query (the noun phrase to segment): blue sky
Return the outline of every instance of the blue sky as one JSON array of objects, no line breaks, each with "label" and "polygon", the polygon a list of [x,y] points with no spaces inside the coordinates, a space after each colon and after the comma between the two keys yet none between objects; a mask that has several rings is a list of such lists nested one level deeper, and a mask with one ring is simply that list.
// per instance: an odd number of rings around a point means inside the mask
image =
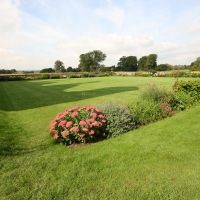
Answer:
[{"label": "blue sky", "polygon": [[66,68],[69,66],[76,67],[78,66],[80,54],[95,50],[100,50],[106,53],[107,57],[103,64],[108,66],[112,65],[116,65],[120,57],[132,55],[137,56],[137,58],[154,53],[158,55],[158,64],[163,63],[168,63],[173,65],[182,64],[189,64],[195,60],[200,56],[200,0],[103,0],[5,0],[0,0],[0,69],[35,70],[39,70],[45,68],[54,67],[55,60],[60,60],[64,63]]}]

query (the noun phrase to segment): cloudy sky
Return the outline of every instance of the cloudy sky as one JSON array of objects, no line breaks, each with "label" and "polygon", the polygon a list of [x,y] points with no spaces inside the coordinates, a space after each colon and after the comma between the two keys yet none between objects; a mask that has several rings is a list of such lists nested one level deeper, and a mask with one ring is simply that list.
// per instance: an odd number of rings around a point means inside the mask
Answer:
[{"label": "cloudy sky", "polygon": [[95,50],[100,50],[106,53],[107,57],[103,64],[108,66],[112,65],[116,65],[120,57],[132,55],[137,56],[137,58],[154,53],[158,54],[158,64],[162,63],[177,64],[189,64],[200,56],[200,0],[0,0],[0,69],[35,70],[45,68],[54,67],[55,60],[60,60],[64,63],[66,68],[71,65],[74,68],[78,66],[80,54]]}]

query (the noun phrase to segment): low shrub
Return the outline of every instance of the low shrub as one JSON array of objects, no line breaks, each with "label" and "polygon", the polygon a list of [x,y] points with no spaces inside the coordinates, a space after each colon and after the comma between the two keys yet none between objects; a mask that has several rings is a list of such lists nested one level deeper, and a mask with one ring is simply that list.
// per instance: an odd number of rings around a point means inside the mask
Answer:
[{"label": "low shrub", "polygon": [[113,103],[109,103],[104,105],[103,105],[100,107],[104,114],[107,120],[107,124],[106,133],[107,138],[113,138],[131,130],[135,129],[135,125],[134,118],[129,109],[128,108],[128,107],[118,105],[118,104]]},{"label": "low shrub", "polygon": [[149,84],[143,91],[141,94],[140,98],[143,100],[148,101],[159,103],[164,102],[169,100],[173,94],[169,91],[164,88],[159,87],[155,84]]},{"label": "low shrub", "polygon": [[81,108],[77,106],[76,106],[72,108],[67,108],[65,111],[58,114],[55,119],[52,120],[50,124],[50,133],[56,142],[63,143],[67,145],[75,143],[85,143],[93,141],[97,139],[98,138],[105,136],[106,120],[104,115],[101,110],[98,109],[94,107],[88,106]]},{"label": "low shrub", "polygon": [[81,77],[85,78],[83,77],[89,77],[90,74],[88,72],[83,72],[81,75]]},{"label": "low shrub", "polygon": [[42,74],[41,77],[41,79],[49,79],[50,77],[50,75],[48,74]]},{"label": "low shrub", "polygon": [[176,111],[172,108],[170,104],[166,102],[164,102],[160,104],[161,106],[161,114],[162,118],[164,118],[172,116],[176,114]]},{"label": "low shrub", "polygon": [[81,78],[81,75],[79,74],[70,74],[69,73],[68,78]]},{"label": "low shrub", "polygon": [[7,75],[9,76],[0,76],[0,81],[18,81],[25,80],[25,77],[23,76],[11,76]]},{"label": "low shrub", "polygon": [[137,127],[139,127],[143,125],[150,124],[148,123],[154,122],[160,119],[162,119],[161,108],[160,104],[156,103],[152,101],[151,101],[142,100],[132,104],[129,104],[129,108],[131,112],[134,116],[134,120]]},{"label": "low shrub", "polygon": [[52,74],[50,78],[53,79],[60,79],[60,75],[58,74]]},{"label": "low shrub", "polygon": [[185,110],[185,109],[190,107],[195,104],[195,102],[194,98],[193,98],[188,94],[184,92],[178,92],[174,93],[174,94],[168,102],[173,109],[177,111],[181,111]]},{"label": "low shrub", "polygon": [[187,94],[188,94],[196,100],[200,100],[200,80],[193,80],[189,81],[177,81],[174,85],[174,90],[177,94],[179,92],[183,92]]},{"label": "low shrub", "polygon": [[138,101],[135,105],[135,103],[129,105],[129,109],[130,109],[134,116],[134,120],[137,127],[137,128],[141,126],[146,125],[150,123],[155,122],[164,118],[169,117],[175,115],[176,112],[175,111],[168,102],[159,102],[159,103],[154,101],[140,100],[142,101]]}]

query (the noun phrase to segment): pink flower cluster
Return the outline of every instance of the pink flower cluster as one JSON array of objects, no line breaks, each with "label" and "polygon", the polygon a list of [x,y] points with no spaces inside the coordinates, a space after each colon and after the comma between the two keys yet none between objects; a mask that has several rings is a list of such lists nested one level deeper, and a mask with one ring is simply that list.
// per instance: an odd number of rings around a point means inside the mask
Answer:
[{"label": "pink flower cluster", "polygon": [[162,111],[162,117],[165,118],[169,116],[172,116],[176,114],[175,110],[172,110],[171,106],[166,102],[162,102],[164,103],[161,103]]},{"label": "pink flower cluster", "polygon": [[87,142],[94,138],[96,136],[100,134],[103,134],[106,126],[106,120],[104,115],[101,110],[91,106],[86,106],[82,108],[78,106],[74,106],[73,108],[68,108],[63,112],[59,113],[51,122],[50,125],[50,133],[54,139],[54,140],[58,141],[63,142],[66,144],[69,144],[79,142]]}]

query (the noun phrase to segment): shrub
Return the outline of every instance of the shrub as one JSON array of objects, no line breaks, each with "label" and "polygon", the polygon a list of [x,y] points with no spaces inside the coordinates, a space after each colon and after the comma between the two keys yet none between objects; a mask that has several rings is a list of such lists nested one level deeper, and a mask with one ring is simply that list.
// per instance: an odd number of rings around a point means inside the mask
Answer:
[{"label": "shrub", "polygon": [[9,76],[0,76],[0,81],[18,81],[25,80],[25,77],[21,76],[11,76],[7,75]]},{"label": "shrub", "polygon": [[70,74],[69,73],[68,78],[81,78],[81,75],[79,74]]},{"label": "shrub", "polygon": [[51,79],[60,79],[60,75],[58,74],[52,74],[51,77]]},{"label": "shrub", "polygon": [[141,95],[141,99],[146,101],[150,101],[154,102],[159,103],[163,102],[168,101],[173,94],[165,89],[165,88],[158,87],[157,85],[153,84],[149,84],[142,93]]},{"label": "shrub", "polygon": [[50,126],[50,133],[54,139],[55,140],[60,143],[61,142],[67,145],[74,143],[86,143],[94,140],[100,137],[101,137],[105,136],[106,120],[104,115],[101,110],[98,109],[90,106],[86,106],[82,108],[76,106],[72,108],[68,108],[63,112],[59,113],[54,120],[51,121]]},{"label": "shrub", "polygon": [[174,110],[173,109],[169,103],[165,102],[161,103],[161,114],[162,118],[164,118],[172,116],[176,114],[176,111]]},{"label": "shrub", "polygon": [[174,85],[174,91],[177,92],[183,92],[190,95],[192,97],[196,100],[200,100],[200,81],[198,80],[195,80],[191,81],[177,81]]},{"label": "shrub", "polygon": [[106,134],[107,138],[113,138],[131,130],[135,129],[135,125],[134,118],[129,109],[128,108],[128,107],[123,106],[123,107],[117,104],[112,103],[108,103],[108,104],[103,105],[102,104],[101,109],[105,115],[107,122]]},{"label": "shrub", "polygon": [[129,108],[134,116],[134,120],[137,127],[139,127],[143,125],[150,124],[148,123],[154,122],[160,119],[162,119],[162,115],[160,103],[159,104],[152,101],[150,101],[142,100],[132,104],[129,104]]},{"label": "shrub", "polygon": [[90,74],[88,72],[83,72],[81,75],[81,77],[85,78],[83,77],[89,77]]},{"label": "shrub", "polygon": [[182,111],[189,107],[192,107],[190,106],[194,105],[195,101],[190,95],[184,92],[176,92],[171,98],[168,103],[169,103],[172,108],[177,111]]},{"label": "shrub", "polygon": [[42,74],[41,77],[41,79],[49,79],[50,77],[50,75],[48,74]]}]

